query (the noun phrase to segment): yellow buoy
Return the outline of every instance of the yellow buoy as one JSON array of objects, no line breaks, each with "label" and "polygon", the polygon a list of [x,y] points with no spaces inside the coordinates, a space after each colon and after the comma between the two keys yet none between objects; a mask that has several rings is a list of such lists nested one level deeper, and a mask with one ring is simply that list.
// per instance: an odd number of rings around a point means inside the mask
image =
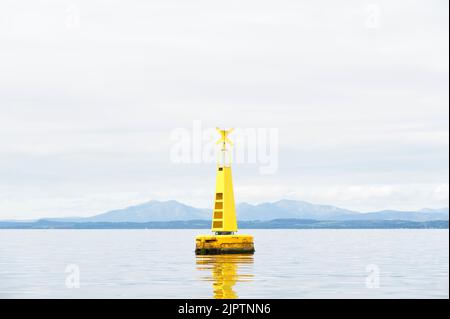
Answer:
[{"label": "yellow buoy", "polygon": [[217,163],[216,187],[211,229],[214,235],[200,235],[196,237],[196,254],[201,255],[215,254],[244,253],[254,254],[254,248],[253,237],[250,235],[240,235],[234,234],[238,231],[235,207],[231,168],[231,155],[226,145],[233,145],[227,136],[234,130],[221,130],[217,128],[217,130],[221,136],[217,143],[222,146]]}]

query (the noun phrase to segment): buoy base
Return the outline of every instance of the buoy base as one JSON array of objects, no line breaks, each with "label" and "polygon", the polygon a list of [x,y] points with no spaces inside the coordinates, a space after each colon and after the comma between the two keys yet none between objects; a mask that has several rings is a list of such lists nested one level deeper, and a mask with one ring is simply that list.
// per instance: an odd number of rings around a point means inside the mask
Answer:
[{"label": "buoy base", "polygon": [[196,237],[196,244],[195,255],[208,255],[231,254],[253,254],[255,250],[253,240],[253,236],[249,235],[200,235]]}]

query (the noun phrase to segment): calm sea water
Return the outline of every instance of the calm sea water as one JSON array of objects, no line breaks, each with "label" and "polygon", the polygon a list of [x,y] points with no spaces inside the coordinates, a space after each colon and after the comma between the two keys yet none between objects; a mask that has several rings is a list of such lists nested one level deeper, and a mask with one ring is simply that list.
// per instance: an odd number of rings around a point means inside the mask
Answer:
[{"label": "calm sea water", "polygon": [[449,230],[250,230],[243,232],[255,235],[255,256],[220,256],[198,257],[194,255],[194,236],[206,232],[202,230],[0,230],[0,298],[348,298],[449,298]]}]

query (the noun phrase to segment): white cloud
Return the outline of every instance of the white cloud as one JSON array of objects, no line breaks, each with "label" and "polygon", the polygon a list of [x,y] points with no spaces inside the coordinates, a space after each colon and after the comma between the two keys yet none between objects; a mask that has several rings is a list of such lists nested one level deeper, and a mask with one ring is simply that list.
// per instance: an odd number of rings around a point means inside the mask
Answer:
[{"label": "white cloud", "polygon": [[[200,205],[208,204],[214,180],[212,165],[175,165],[169,161],[170,133],[178,127],[191,128],[193,120],[200,120],[208,127],[274,127],[280,130],[280,160],[278,174],[260,177],[256,167],[243,165],[235,167],[235,178],[242,193],[236,197],[251,201],[274,200],[292,192],[296,198],[362,209],[438,207],[448,205],[449,102],[448,97],[448,3],[440,1],[351,1],[344,4],[326,0],[312,2],[237,0],[224,4],[203,0],[186,2],[181,0],[85,1],[68,2],[19,0],[0,2],[0,191],[0,217],[34,217],[52,215],[86,215],[148,199],[177,199]],[[367,27],[367,5],[379,5],[380,22],[376,27]],[[79,12],[79,26],[68,26],[66,20]]]},{"label": "white cloud", "polygon": [[284,186],[262,187],[258,185],[248,185],[244,187],[238,187],[239,193],[239,199],[245,201],[256,202],[275,201],[281,198],[310,201],[310,202],[320,204],[333,204],[345,208],[366,212],[386,209],[411,210],[416,210],[420,207],[444,207],[448,206],[449,197],[448,194],[448,184],[399,184],[377,185],[344,185],[298,186]]}]

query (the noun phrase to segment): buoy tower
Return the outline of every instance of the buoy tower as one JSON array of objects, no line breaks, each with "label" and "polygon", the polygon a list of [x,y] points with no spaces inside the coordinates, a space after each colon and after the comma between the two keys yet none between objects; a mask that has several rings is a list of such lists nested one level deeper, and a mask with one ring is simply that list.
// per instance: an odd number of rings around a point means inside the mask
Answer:
[{"label": "buoy tower", "polygon": [[214,204],[213,208],[211,230],[215,234],[211,235],[200,235],[196,237],[196,248],[195,253],[198,255],[224,254],[254,254],[254,249],[253,236],[247,235],[235,234],[238,230],[233,189],[231,167],[231,153],[229,149],[233,144],[228,137],[234,129],[222,130],[217,128],[221,138],[216,143],[222,146],[218,155],[216,173],[216,186]]}]

